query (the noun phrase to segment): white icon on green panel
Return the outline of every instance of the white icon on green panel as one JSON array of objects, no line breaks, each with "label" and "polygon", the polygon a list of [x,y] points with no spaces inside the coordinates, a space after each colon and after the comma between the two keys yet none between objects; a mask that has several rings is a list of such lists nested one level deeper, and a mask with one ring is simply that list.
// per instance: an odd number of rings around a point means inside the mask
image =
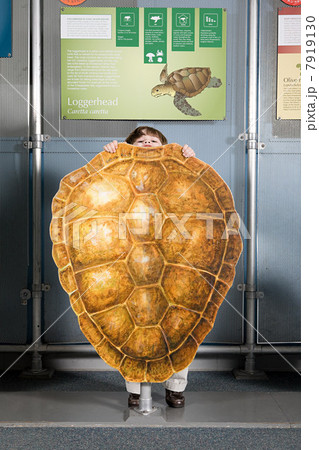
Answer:
[{"label": "white icon on green panel", "polygon": [[179,27],[189,27],[190,25],[190,15],[191,14],[187,13],[176,14],[176,26]]},{"label": "white icon on green panel", "polygon": [[158,49],[156,53],[157,61],[158,62],[162,62],[163,60],[163,55],[164,55],[163,51]]},{"label": "white icon on green panel", "polygon": [[120,26],[134,27],[135,25],[135,13],[120,13]]},{"label": "white icon on green panel", "polygon": [[146,54],[147,59],[148,57],[148,62],[150,63],[154,62],[153,59],[155,56],[155,54],[151,52],[150,52]]},{"label": "white icon on green panel", "polygon": [[215,13],[205,13],[203,17],[204,21],[204,27],[210,28],[213,27],[217,27],[218,25],[218,15]]},{"label": "white icon on green panel", "polygon": [[163,14],[161,13],[157,13],[159,14],[148,14],[148,23],[149,27],[163,27]]}]

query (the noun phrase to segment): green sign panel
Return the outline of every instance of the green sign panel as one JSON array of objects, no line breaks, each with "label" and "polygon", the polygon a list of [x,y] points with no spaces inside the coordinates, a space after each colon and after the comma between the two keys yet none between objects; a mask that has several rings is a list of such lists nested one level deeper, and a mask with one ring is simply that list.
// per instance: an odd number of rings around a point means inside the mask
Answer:
[{"label": "green sign panel", "polygon": [[199,47],[222,47],[222,8],[216,8],[202,9],[201,7],[200,12],[199,40]]},{"label": "green sign panel", "polygon": [[223,120],[225,116],[226,90],[226,12],[220,8],[203,9],[197,8],[108,8],[102,7],[72,8],[64,7],[61,11],[61,115],[63,119],[142,120]]},{"label": "green sign panel", "polygon": [[167,62],[167,8],[144,8],[144,63],[149,64],[161,64]]},{"label": "green sign panel", "polygon": [[195,51],[195,8],[172,8],[172,51]]},{"label": "green sign panel", "polygon": [[116,47],[139,47],[139,13],[137,8],[122,8],[118,7],[116,10]]}]

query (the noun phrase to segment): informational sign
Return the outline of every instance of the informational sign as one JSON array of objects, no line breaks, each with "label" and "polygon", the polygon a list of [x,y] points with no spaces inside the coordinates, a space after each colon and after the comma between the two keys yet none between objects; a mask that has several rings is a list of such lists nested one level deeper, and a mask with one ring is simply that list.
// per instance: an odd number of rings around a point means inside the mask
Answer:
[{"label": "informational sign", "polygon": [[281,8],[278,12],[278,52],[277,85],[277,119],[301,119],[301,8]]},{"label": "informational sign", "polygon": [[61,115],[63,119],[183,120],[224,120],[226,108],[226,11],[220,8],[106,8],[102,7],[74,8],[63,7],[61,11]]},{"label": "informational sign", "polygon": [[12,16],[11,18],[12,10],[12,0],[0,0],[0,57],[12,57]]}]

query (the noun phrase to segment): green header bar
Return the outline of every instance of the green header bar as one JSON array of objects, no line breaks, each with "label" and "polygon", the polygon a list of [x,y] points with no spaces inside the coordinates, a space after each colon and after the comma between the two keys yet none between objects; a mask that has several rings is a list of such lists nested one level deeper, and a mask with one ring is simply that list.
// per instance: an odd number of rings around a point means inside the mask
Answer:
[{"label": "green header bar", "polygon": [[162,64],[167,62],[167,8],[144,8],[144,63],[149,64]]},{"label": "green header bar", "polygon": [[126,8],[116,7],[116,47],[139,47],[139,8]]},{"label": "green header bar", "polygon": [[195,51],[195,8],[172,8],[172,51]]},{"label": "green header bar", "polygon": [[222,8],[208,8],[210,9],[201,8],[200,11],[199,36],[199,47],[206,47],[215,48],[222,47],[222,16],[223,12]]}]

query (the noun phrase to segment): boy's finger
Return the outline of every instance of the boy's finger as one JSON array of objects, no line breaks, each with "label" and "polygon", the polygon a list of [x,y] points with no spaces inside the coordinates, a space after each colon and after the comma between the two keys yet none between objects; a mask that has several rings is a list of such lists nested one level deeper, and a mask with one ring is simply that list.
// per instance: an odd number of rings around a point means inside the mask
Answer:
[{"label": "boy's finger", "polygon": [[111,144],[112,146],[112,152],[115,153],[118,146],[118,143],[115,139],[114,142],[113,140]]},{"label": "boy's finger", "polygon": [[187,145],[185,145],[182,150],[183,155],[188,157],[190,156],[194,156],[195,154],[192,148]]},{"label": "boy's finger", "polygon": [[104,146],[103,149],[104,151],[109,152],[113,152],[113,150],[111,146],[111,144],[108,144]]},{"label": "boy's finger", "polygon": [[118,145],[117,141],[113,141],[111,144],[112,148],[112,151],[115,152],[116,152],[116,150],[118,146]]},{"label": "boy's finger", "polygon": [[110,143],[105,145],[103,148],[105,151],[113,153],[115,152],[118,146],[118,142],[115,140]]}]

